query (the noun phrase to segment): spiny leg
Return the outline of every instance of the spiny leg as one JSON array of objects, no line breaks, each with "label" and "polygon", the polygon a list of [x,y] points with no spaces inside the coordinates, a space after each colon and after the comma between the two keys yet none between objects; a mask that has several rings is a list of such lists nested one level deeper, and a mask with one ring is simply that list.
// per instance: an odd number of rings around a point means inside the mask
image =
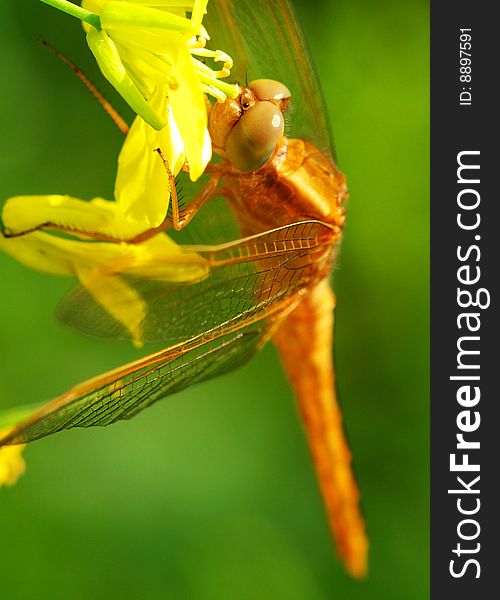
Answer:
[{"label": "spiny leg", "polygon": [[39,231],[50,229],[84,237],[90,240],[107,242],[136,244],[144,242],[156,235],[165,231],[173,225],[176,230],[180,230],[188,224],[201,207],[217,195],[223,194],[224,190],[218,186],[221,175],[217,172],[202,188],[182,214],[179,212],[177,194],[175,190],[175,180],[171,174],[172,179],[171,186],[172,190],[173,222],[166,216],[160,225],[146,230],[130,238],[122,238],[95,231],[84,230],[74,226],[60,224],[49,221],[41,223],[34,227],[17,232],[13,232],[6,228],[1,229],[1,235],[6,238],[15,238]]},{"label": "spiny leg", "polygon": [[221,167],[218,165],[208,165],[205,170],[205,173],[213,173],[211,179],[207,182],[184,210],[180,213],[179,209],[177,192],[175,186],[175,180],[167,161],[160,148],[156,149],[163,163],[169,178],[171,191],[172,211],[172,225],[176,231],[182,230],[192,219],[199,210],[217,194],[221,194],[222,188],[217,189],[221,176]]},{"label": "spiny leg", "polygon": [[172,207],[172,219],[170,220],[167,213],[162,223],[159,226],[149,229],[129,240],[124,240],[130,243],[141,243],[162,232],[165,232],[171,225],[177,231],[182,230],[192,219],[199,210],[217,194],[222,193],[222,188],[217,188],[221,177],[221,168],[217,165],[208,165],[205,171],[213,173],[211,178],[201,189],[186,209],[180,212],[175,178],[165,157],[159,147],[156,151],[163,163],[168,175]]}]

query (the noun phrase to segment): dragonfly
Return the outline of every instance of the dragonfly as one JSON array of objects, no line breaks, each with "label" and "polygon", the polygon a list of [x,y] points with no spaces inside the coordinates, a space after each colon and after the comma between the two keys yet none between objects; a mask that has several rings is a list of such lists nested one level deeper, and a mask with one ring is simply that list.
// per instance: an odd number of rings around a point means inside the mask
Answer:
[{"label": "dragonfly", "polygon": [[[86,381],[37,410],[0,439],[0,445],[26,443],[72,427],[103,426],[132,417],[159,400],[192,385],[231,371],[246,363],[269,339],[274,342],[297,398],[299,413],[306,433],[333,538],[346,569],[355,577],[366,573],[368,543],[359,503],[359,490],[351,467],[351,455],[343,430],[341,412],[337,400],[332,352],[335,298],[329,281],[345,221],[346,182],[335,162],[328,120],[319,82],[294,12],[287,0],[214,0],[207,16],[207,30],[218,33],[214,41],[231,53],[245,83],[249,71],[253,79],[240,87],[239,97],[212,106],[208,125],[216,159],[207,169],[208,180],[183,209],[177,208],[167,223],[182,231],[204,221],[208,205],[218,206],[210,212],[218,220],[223,211],[236,228],[237,238],[185,247],[209,268],[203,280],[187,284],[125,276],[147,305],[142,327],[144,340],[169,344],[165,349]],[[58,313],[63,321],[86,333],[107,338],[127,337],[127,331],[82,287],[77,287],[63,302]],[[136,243],[160,232],[150,231],[129,242]],[[216,221],[215,229],[221,234],[221,220]]]}]

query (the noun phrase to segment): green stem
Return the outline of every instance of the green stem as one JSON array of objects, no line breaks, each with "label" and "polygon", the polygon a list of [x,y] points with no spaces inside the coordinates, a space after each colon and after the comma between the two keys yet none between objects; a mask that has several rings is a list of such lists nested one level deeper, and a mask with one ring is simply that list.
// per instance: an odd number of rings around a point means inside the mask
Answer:
[{"label": "green stem", "polygon": [[101,29],[101,25],[99,16],[67,0],[41,0],[41,2],[45,3],[87,23],[99,31]]}]

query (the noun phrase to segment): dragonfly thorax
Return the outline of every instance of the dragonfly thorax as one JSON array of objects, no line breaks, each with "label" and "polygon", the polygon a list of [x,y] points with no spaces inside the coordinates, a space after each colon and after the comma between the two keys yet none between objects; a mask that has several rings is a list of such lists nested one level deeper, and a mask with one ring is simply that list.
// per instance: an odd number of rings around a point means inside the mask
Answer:
[{"label": "dragonfly thorax", "polygon": [[210,132],[214,151],[228,160],[235,169],[244,172],[252,172],[263,166],[273,154],[284,133],[284,120],[282,112],[287,108],[291,95],[287,87],[282,83],[272,80],[261,79],[249,83],[247,87],[242,87],[240,93],[236,99],[227,99],[224,103],[216,104],[211,111],[210,120]]}]

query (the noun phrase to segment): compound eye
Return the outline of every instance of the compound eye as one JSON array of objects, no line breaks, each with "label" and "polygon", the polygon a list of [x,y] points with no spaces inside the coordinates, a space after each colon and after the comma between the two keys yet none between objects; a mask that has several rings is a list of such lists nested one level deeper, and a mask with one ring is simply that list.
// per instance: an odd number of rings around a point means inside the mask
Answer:
[{"label": "compound eye", "polygon": [[249,87],[254,93],[257,99],[271,102],[277,106],[281,110],[285,110],[290,102],[291,96],[290,90],[283,83],[269,79],[259,79],[250,82]]},{"label": "compound eye", "polygon": [[243,111],[245,112],[255,104],[255,96],[252,90],[248,89],[246,89],[242,94],[240,100],[240,104]]},{"label": "compound eye", "polygon": [[279,108],[271,102],[264,101],[256,103],[247,110],[233,128],[226,141],[225,151],[229,162],[237,169],[244,172],[250,172],[258,169],[267,162],[273,153],[284,132],[284,123],[283,116]]}]

